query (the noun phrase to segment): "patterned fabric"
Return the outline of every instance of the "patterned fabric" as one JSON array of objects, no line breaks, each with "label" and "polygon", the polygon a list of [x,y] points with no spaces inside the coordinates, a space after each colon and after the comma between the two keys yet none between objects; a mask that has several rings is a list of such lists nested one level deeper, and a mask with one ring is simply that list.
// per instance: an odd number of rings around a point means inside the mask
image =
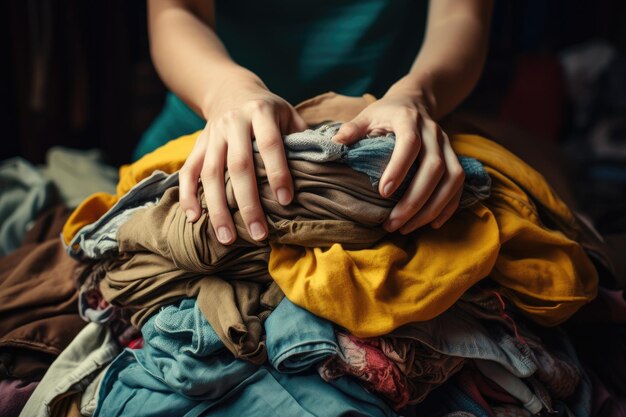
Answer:
[{"label": "patterned fabric", "polygon": [[340,354],[327,360],[318,367],[319,373],[327,382],[345,375],[350,375],[359,379],[366,388],[389,401],[396,410],[408,405],[421,402],[433,389],[442,384],[462,367],[465,359],[441,354],[414,340],[402,338],[380,338],[360,339],[351,335],[338,332],[337,339],[340,349]]}]

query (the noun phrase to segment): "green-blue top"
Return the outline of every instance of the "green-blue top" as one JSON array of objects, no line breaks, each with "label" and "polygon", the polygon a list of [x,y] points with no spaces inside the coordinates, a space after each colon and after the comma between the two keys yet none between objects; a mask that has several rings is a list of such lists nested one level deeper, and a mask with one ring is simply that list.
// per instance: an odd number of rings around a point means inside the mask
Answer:
[{"label": "green-blue top", "polygon": [[[425,27],[427,0],[296,0],[289,2],[282,0],[216,0],[216,23],[218,35],[235,61],[258,75],[272,91],[293,104],[331,90],[342,94],[356,96],[366,93],[381,97],[391,85],[408,72],[420,48]],[[177,98],[171,94],[166,102],[163,112],[144,135],[135,155],[137,157],[178,136],[203,128],[203,121]]]}]

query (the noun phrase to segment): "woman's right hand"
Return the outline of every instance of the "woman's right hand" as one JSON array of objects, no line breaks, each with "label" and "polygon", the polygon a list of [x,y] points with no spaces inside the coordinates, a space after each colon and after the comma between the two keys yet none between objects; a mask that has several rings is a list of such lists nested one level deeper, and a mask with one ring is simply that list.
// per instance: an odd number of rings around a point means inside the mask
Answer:
[{"label": "woman's right hand", "polygon": [[207,101],[205,116],[208,122],[196,141],[193,149],[180,171],[180,205],[191,223],[200,217],[200,205],[197,197],[198,177],[202,183],[208,211],[215,233],[221,243],[230,244],[236,240],[236,230],[226,201],[224,174],[227,166],[238,207],[248,231],[254,240],[260,241],[267,237],[268,229],[258,193],[252,150],[252,137],[256,138],[261,157],[265,166],[270,186],[278,202],[283,205],[290,204],[294,194],[293,184],[285,155],[282,134],[305,130],[308,126],[288,102],[269,91],[261,81],[237,79],[221,85]]}]

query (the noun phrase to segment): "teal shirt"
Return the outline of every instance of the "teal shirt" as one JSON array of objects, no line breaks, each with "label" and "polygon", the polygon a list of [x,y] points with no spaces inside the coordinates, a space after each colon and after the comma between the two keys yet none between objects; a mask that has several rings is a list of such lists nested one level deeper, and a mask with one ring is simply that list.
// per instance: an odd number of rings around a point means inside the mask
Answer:
[{"label": "teal shirt", "polygon": [[[370,93],[380,97],[396,81],[408,72],[420,48],[425,28],[427,0],[295,0],[290,2],[283,0],[216,0],[216,25],[217,33],[235,62],[257,74],[266,84],[270,90],[293,104],[328,91],[354,96]],[[143,136],[134,157],[139,157],[171,139],[203,128],[204,122],[175,96],[170,95],[160,116]]]}]

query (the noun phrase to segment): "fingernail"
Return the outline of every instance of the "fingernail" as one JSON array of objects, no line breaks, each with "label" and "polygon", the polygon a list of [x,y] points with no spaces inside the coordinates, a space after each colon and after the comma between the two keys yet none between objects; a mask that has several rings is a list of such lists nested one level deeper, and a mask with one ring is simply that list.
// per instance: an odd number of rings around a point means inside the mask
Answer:
[{"label": "fingernail", "polygon": [[278,201],[281,205],[285,205],[289,204],[291,199],[291,195],[289,191],[285,188],[279,188],[276,193]]},{"label": "fingernail", "polygon": [[250,225],[250,232],[253,239],[259,241],[257,240],[262,240],[265,236],[265,230],[261,224],[260,222],[255,222]]},{"label": "fingernail", "polygon": [[189,209],[185,212],[188,223],[189,222],[192,222],[195,217],[195,212],[191,209]]},{"label": "fingernail", "polygon": [[217,232],[217,236],[219,241],[224,244],[230,242],[232,235],[230,231],[227,227],[223,226],[218,228]]},{"label": "fingernail", "polygon": [[387,197],[391,195],[393,188],[394,184],[393,181],[389,181],[383,188],[383,192],[385,197]]}]

